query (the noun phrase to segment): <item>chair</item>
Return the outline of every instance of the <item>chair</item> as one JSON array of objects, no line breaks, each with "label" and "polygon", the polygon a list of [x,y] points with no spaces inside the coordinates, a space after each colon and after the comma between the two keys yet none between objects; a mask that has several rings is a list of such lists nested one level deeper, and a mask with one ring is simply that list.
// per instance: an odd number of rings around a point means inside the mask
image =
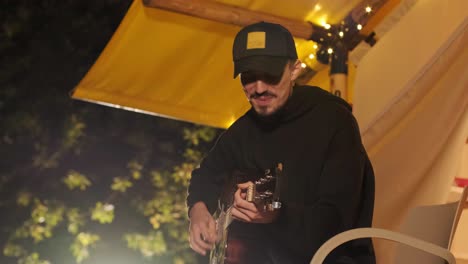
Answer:
[{"label": "chair", "polygon": [[336,235],[323,244],[317,251],[309,264],[322,264],[331,251],[342,244],[355,239],[364,238],[379,238],[392,241],[399,243],[396,252],[396,257],[394,263],[402,264],[407,263],[422,263],[427,264],[444,263],[444,259],[449,264],[456,263],[455,256],[449,251],[464,206],[466,202],[468,194],[468,187],[465,187],[459,201],[440,205],[422,206],[411,209],[405,222],[402,226],[401,232],[396,232],[378,228],[359,228],[346,231]]}]

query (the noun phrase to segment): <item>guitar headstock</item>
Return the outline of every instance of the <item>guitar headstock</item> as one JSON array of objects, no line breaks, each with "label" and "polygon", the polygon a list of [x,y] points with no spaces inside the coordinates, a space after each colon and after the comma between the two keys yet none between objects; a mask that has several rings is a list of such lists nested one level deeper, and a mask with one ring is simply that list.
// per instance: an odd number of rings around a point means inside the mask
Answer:
[{"label": "guitar headstock", "polygon": [[272,211],[281,208],[281,203],[279,200],[279,179],[281,178],[283,167],[282,163],[278,163],[275,168],[265,170],[263,175],[256,179],[251,179],[251,184],[247,190],[246,195],[246,200],[250,202],[254,202],[258,206],[262,207],[264,211]]}]

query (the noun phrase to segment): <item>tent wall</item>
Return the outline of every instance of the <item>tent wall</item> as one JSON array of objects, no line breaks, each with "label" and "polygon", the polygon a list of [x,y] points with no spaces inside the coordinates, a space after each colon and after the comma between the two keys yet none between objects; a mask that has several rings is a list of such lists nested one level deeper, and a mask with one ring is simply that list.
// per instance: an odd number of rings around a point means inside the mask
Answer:
[{"label": "tent wall", "polygon": [[[468,2],[464,0],[443,1],[435,0],[427,0],[418,2],[369,52],[361,61],[356,75],[354,104],[356,117],[359,121],[364,142],[373,163],[376,174],[376,197],[374,226],[396,230],[409,208],[422,204],[444,203],[461,162],[462,153],[468,134],[468,63]],[[391,256],[390,245],[380,241],[376,241],[379,263],[387,263]]]}]

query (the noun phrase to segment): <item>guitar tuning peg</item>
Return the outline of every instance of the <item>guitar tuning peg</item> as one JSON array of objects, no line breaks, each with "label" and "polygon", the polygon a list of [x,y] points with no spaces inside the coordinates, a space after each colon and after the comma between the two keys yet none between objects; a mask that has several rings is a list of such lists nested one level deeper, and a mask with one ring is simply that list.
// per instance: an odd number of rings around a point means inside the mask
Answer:
[{"label": "guitar tuning peg", "polygon": [[280,209],[282,205],[281,202],[277,201],[273,201],[271,204],[272,208],[275,209]]}]

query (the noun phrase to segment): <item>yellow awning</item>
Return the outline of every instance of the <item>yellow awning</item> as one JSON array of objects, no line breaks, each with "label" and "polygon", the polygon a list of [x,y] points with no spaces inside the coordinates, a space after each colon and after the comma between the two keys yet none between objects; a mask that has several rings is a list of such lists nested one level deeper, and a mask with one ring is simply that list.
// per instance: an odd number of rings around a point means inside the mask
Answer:
[{"label": "yellow awning", "polygon": [[[216,127],[226,128],[250,107],[243,94],[239,81],[232,78],[233,69],[231,51],[233,38],[239,29],[238,27],[158,9],[144,7],[140,0],[135,0],[112,38],[93,66],[71,94],[73,98],[157,115]],[[235,4],[243,8],[265,12],[284,17],[301,21],[309,20],[318,23],[326,21],[333,24],[347,14],[357,1],[333,0],[326,1],[330,6],[319,7],[311,1],[298,0],[288,1],[275,1],[274,5],[268,0],[260,1],[221,1],[224,3]],[[328,66],[321,71],[308,83],[329,89]],[[313,52],[313,42],[297,39],[299,57],[304,60]],[[349,89],[352,94],[351,81],[354,75],[354,69],[350,67]],[[335,13],[335,17],[325,14],[327,9]]]}]

